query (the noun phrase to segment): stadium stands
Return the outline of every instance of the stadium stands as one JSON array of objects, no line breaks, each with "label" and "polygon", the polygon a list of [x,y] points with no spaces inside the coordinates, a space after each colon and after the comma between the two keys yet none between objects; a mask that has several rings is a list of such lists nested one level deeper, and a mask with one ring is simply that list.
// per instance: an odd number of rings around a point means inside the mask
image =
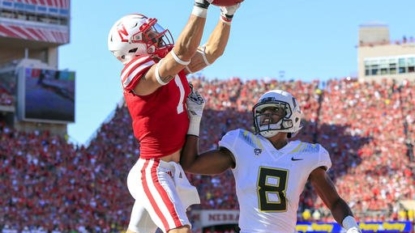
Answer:
[{"label": "stadium stands", "polygon": [[[226,131],[240,127],[251,129],[252,125],[251,109],[255,101],[264,91],[277,88],[288,90],[296,95],[303,109],[305,126],[297,137],[303,140],[320,143],[327,148],[331,155],[333,166],[329,172],[335,181],[339,191],[351,205],[359,220],[395,220],[404,219],[415,221],[414,216],[403,209],[399,204],[400,200],[415,200],[415,160],[414,156],[415,120],[415,82],[396,83],[387,79],[377,82],[361,83],[349,78],[332,79],[323,83],[317,80],[311,81],[242,80],[237,77],[225,80],[210,80],[202,78],[193,78],[194,87],[207,98],[207,103],[201,130],[201,149],[208,149],[214,147]],[[103,123],[88,146],[70,144],[65,139],[46,132],[20,132],[0,121],[0,227],[10,232],[22,232],[25,228],[43,232],[69,232],[72,228],[79,232],[117,232],[126,228],[130,209],[133,201],[126,187],[126,176],[139,154],[139,145],[133,137],[130,125],[131,120],[125,106],[116,107],[112,120]],[[188,175],[191,182],[197,186],[203,201],[193,209],[238,209],[232,173],[228,171],[217,176]],[[333,221],[328,210],[307,185],[300,203],[299,219]],[[14,105],[14,98],[0,85],[0,105]]]}]

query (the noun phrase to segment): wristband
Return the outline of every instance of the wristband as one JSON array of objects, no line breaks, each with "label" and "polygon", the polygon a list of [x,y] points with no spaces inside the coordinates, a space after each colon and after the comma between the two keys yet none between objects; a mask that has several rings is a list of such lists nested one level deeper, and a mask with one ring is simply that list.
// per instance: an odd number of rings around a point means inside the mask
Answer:
[{"label": "wristband", "polygon": [[196,6],[194,6],[192,12],[192,14],[198,17],[202,18],[206,18],[207,16],[207,8],[203,8]]},{"label": "wristband", "polygon": [[231,25],[232,19],[233,18],[229,18],[226,16],[220,16],[220,20],[226,24],[229,25]]},{"label": "wristband", "polygon": [[199,136],[200,128],[201,117],[199,116],[191,116],[190,119],[189,126],[187,134],[190,135]]}]

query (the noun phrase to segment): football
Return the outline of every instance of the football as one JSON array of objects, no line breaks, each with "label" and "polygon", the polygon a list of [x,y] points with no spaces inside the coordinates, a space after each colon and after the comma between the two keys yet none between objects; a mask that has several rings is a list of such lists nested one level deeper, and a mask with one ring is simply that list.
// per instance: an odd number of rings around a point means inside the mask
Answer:
[{"label": "football", "polygon": [[218,6],[229,6],[234,5],[238,3],[245,1],[243,0],[213,0],[213,2],[211,4]]}]

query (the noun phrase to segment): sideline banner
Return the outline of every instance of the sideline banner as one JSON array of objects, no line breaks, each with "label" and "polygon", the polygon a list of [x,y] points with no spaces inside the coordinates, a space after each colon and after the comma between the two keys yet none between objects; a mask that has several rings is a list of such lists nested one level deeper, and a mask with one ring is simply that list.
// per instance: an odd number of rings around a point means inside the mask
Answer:
[{"label": "sideline banner", "polygon": [[[239,210],[192,210],[190,216],[194,229],[211,229],[209,230],[221,229],[225,226],[229,229],[233,229],[237,226],[239,217]],[[359,225],[363,233],[415,233],[412,221],[387,221],[383,222],[379,221],[375,221],[371,222],[367,221],[368,222],[359,222]],[[299,233],[344,233],[346,232],[337,222],[320,222],[298,221],[296,227],[296,231]],[[232,233],[236,231],[228,231]],[[223,230],[218,232],[224,232]]]},{"label": "sideline banner", "polygon": [[[388,221],[386,222],[360,222],[359,225],[363,232],[364,233],[370,233],[374,232],[381,233],[411,233],[413,229],[411,221]],[[345,232],[343,228],[337,223],[310,222],[298,222],[296,228],[299,233],[329,233],[327,232],[336,233],[341,233]]]}]

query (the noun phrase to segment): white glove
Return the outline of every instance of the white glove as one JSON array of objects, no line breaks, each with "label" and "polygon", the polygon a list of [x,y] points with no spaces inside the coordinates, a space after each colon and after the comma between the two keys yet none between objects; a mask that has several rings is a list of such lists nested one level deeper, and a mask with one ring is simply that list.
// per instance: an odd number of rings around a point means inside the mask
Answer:
[{"label": "white glove", "polygon": [[231,22],[236,11],[240,6],[241,3],[237,3],[237,4],[230,6],[223,6],[219,7],[221,12],[221,17],[224,21],[229,23]]},{"label": "white glove", "polygon": [[189,128],[187,134],[198,136],[199,136],[200,126],[201,119],[203,114],[203,110],[205,105],[205,101],[203,97],[198,93],[194,90],[192,85],[190,85],[191,89],[191,92],[188,97],[186,101],[188,114],[190,122],[189,124]]},{"label": "white glove", "polygon": [[354,218],[355,217],[348,215],[350,216],[345,217],[342,222],[342,226],[346,229],[347,229],[346,233],[361,233],[361,229],[360,231],[359,226]]},{"label": "white glove", "polygon": [[348,233],[361,233],[361,230],[360,229],[356,227],[353,227],[349,229],[345,232]]}]

